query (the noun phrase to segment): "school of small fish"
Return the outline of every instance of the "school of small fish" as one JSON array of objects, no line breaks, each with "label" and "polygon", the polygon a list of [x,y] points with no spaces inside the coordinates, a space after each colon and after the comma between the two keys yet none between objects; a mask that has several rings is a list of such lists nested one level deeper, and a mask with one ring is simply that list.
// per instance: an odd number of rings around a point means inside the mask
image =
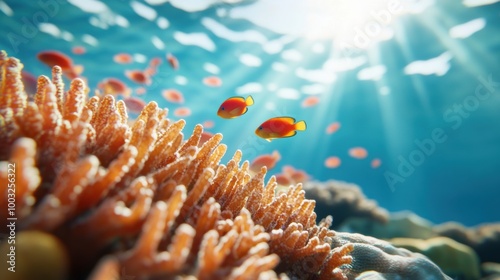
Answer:
[{"label": "school of small fish", "polygon": [[[153,85],[157,74],[163,72],[159,68],[164,61],[172,73],[180,69],[181,63],[172,50],[165,50],[162,55],[150,58],[142,54],[119,51],[111,57],[113,62],[125,67],[144,63],[147,67],[131,67],[123,70],[123,77],[106,77],[98,83],[95,91],[96,95],[112,95],[124,101],[131,114],[139,114],[146,104],[141,95],[147,94]],[[322,73],[298,68],[296,72],[297,77],[317,83],[297,89],[291,87],[287,88],[280,88],[271,83],[267,88],[270,92],[275,92],[276,96],[285,100],[299,100],[299,106],[305,110],[319,105],[324,100],[323,96],[318,94],[325,92],[325,88],[319,86],[322,82]],[[223,119],[231,119],[244,118],[247,114],[256,119],[260,114],[252,112],[255,100],[248,94],[265,91],[263,83],[255,82],[249,82],[236,89],[237,96],[233,96],[226,99],[218,106],[217,115]],[[293,117],[285,114],[262,120],[261,124],[255,128],[255,135],[269,142],[279,139],[290,138],[307,129],[306,120],[297,120]],[[37,53],[38,60],[50,67],[58,65],[62,68],[64,76],[69,79],[83,78],[84,67],[74,63],[72,57],[58,50],[47,50]],[[181,90],[174,87],[160,89],[160,96],[166,101],[174,106],[172,112],[175,117],[181,118],[190,116],[197,111],[186,103],[186,98]],[[220,75],[221,69],[215,64],[207,62],[202,66],[209,74],[201,78],[200,83],[208,88],[216,89],[223,86],[223,81]],[[213,52],[210,41],[201,35],[195,38],[194,34],[177,32],[174,36],[180,44],[197,46]],[[262,65],[262,60],[259,56],[248,53],[242,53],[239,57],[240,62],[249,67],[257,67]],[[323,164],[325,168],[332,169],[339,168],[344,162],[341,154],[326,155]],[[346,156],[356,160],[368,159],[369,152],[363,147],[355,146],[346,151]],[[362,66],[366,61],[344,61],[338,60],[335,72]],[[271,155],[264,154],[254,160],[258,162],[263,160],[269,168],[281,159],[277,150]],[[283,51],[282,56],[285,60],[298,61],[302,60],[302,54],[293,48]],[[36,87],[36,79],[29,73],[23,70],[23,80],[27,84],[27,92],[33,92]],[[341,122],[333,121],[323,129],[327,135],[337,134],[341,127]],[[358,74],[360,80],[370,78],[375,70],[383,74],[385,71],[382,66],[376,69],[364,69]],[[85,46],[78,44],[71,48],[72,55],[85,55],[88,51]],[[162,50],[166,48],[165,43],[159,38],[155,37],[152,41],[156,48]],[[382,161],[378,158],[371,158],[368,165],[375,169],[381,167]],[[272,68],[276,71],[281,72],[286,71],[288,66],[283,63],[273,63]],[[188,78],[177,74],[174,81],[177,85],[184,85],[188,83]],[[213,128],[215,124],[213,120],[207,119],[203,123],[205,129]],[[276,107],[276,103],[268,102],[261,105],[265,108],[271,110]],[[218,28],[213,21],[205,20],[206,25]],[[212,133],[205,132],[202,142],[208,139]],[[166,28],[161,22],[161,18],[158,18],[158,27]],[[286,44],[286,40],[282,42],[276,40],[275,44]],[[321,49],[316,46],[314,52],[321,53]],[[238,32],[233,32],[230,36],[238,36]],[[90,45],[92,40],[84,41]],[[230,40],[237,40],[237,38],[226,38]],[[301,99],[302,94],[308,95]],[[331,64],[328,60],[325,65]]]},{"label": "school of small fish", "polygon": [[[266,120],[255,129],[255,135],[269,142],[275,139],[294,137],[300,131],[305,131],[307,127],[305,120],[296,121],[292,116],[278,116]],[[97,84],[96,95],[111,95],[122,98],[131,113],[138,114],[145,107],[146,102],[138,97],[132,96],[132,89],[121,79],[113,77],[107,77]],[[82,76],[83,66],[74,64],[70,56],[55,50],[48,50],[38,53],[37,58],[43,63],[50,67],[58,64],[62,69],[64,74],[69,80]],[[135,89],[136,95],[141,95],[147,92],[146,87],[150,85],[152,77],[157,73],[162,61],[161,57],[154,57],[149,61],[148,65],[144,70],[134,69],[126,69],[123,74],[131,81],[141,86]],[[230,97],[223,101],[217,111],[217,115],[224,119],[233,119],[241,117],[249,111],[249,107],[255,104],[252,95],[246,97],[238,96]],[[265,154],[257,157],[251,165],[251,170],[258,171],[264,164],[271,170],[281,157],[277,151],[270,155]],[[177,89],[171,88],[162,90],[161,95],[167,102],[180,104],[184,104],[184,95]],[[112,58],[116,64],[131,64],[134,60],[134,56],[127,53],[118,53]],[[352,147],[347,154],[354,159],[365,159],[369,153],[362,147]],[[324,160],[324,166],[331,169],[340,168],[342,161],[339,156],[330,156]],[[222,80],[216,75],[206,77],[201,81],[208,87],[218,87],[222,85]],[[165,58],[172,70],[178,70],[180,66],[179,60],[171,53],[167,53]],[[179,107],[172,112],[175,117],[189,117],[192,113],[190,107]],[[316,96],[310,96],[302,101],[301,106],[305,108],[317,105],[321,100]],[[32,92],[36,86],[36,80],[27,72],[23,72],[23,78]],[[328,125],[325,130],[326,134],[335,134],[341,127],[341,123],[337,121]],[[369,165],[373,168],[377,168],[382,164],[380,159],[374,157]],[[280,182],[284,183],[293,182],[284,174],[276,174]],[[75,55],[85,54],[85,48],[76,46],[72,51]],[[210,138],[213,134],[205,131],[199,145]],[[214,122],[207,119],[204,123],[204,127],[208,129],[214,127]]]}]

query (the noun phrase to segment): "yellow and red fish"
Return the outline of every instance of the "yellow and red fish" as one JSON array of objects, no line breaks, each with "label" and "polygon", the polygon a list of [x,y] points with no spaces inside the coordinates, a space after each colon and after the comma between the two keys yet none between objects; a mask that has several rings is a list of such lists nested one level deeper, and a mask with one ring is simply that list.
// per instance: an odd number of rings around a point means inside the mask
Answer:
[{"label": "yellow and red fish", "polygon": [[255,133],[260,137],[270,142],[273,139],[291,137],[295,135],[297,130],[301,131],[306,130],[306,124],[303,120],[298,122],[292,117],[276,117],[268,120],[263,123],[256,129]]},{"label": "yellow and red fish", "polygon": [[250,96],[245,98],[238,96],[237,96],[226,99],[220,106],[218,110],[217,115],[223,118],[228,119],[235,118],[244,114],[248,111],[248,106],[254,105],[254,99]]}]

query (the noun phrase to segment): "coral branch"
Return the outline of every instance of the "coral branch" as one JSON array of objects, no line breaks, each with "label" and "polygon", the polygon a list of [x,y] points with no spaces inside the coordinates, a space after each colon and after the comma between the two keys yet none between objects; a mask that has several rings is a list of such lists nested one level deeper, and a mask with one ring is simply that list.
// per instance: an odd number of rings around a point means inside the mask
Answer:
[{"label": "coral branch", "polygon": [[189,214],[195,209],[198,202],[202,197],[207,189],[210,185],[210,182],[215,172],[210,168],[206,168],[200,178],[199,177],[194,186],[190,191],[188,196],[182,208],[181,208],[179,216],[177,217],[177,221],[184,221]]},{"label": "coral branch", "polygon": [[57,65],[55,65],[52,69],[52,83],[55,87],[55,94],[57,106],[59,111],[62,112],[66,111],[67,112],[71,112],[65,108],[63,108],[64,92],[64,84],[62,76],[62,68]]},{"label": "coral branch", "polygon": [[[70,89],[66,95],[66,99],[65,103],[63,107],[58,109],[63,113],[63,119],[67,120],[71,123],[80,119],[81,114],[83,109],[85,96],[85,91],[84,93],[85,87],[84,82],[80,79],[76,79],[71,82]],[[59,88],[56,84],[57,92],[56,98],[60,99],[59,92]],[[59,105],[59,99],[58,102]]]},{"label": "coral branch", "polygon": [[[105,243],[106,241],[115,236],[133,236],[139,232],[147,215],[152,203],[153,189],[152,190],[153,183],[152,179],[148,181],[145,177],[139,177],[133,181],[127,189],[123,190],[117,195],[104,201],[89,217],[75,224],[73,231],[84,236],[88,239],[100,240]],[[101,225],[98,229],[93,228],[96,224]]]},{"label": "coral branch", "polygon": [[195,232],[191,226],[184,224],[178,227],[174,236],[173,241],[166,251],[156,254],[157,249],[164,232],[169,231],[172,225],[173,220],[178,214],[186,195],[183,187],[177,187],[167,203],[160,201],[155,203],[150,212],[141,234],[133,250],[124,254],[120,257],[122,265],[128,269],[129,273],[134,274],[142,273],[147,270],[149,275],[153,275],[177,272],[181,270],[187,257]]},{"label": "coral branch", "polygon": [[88,186],[90,178],[93,178],[97,173],[99,162],[95,156],[89,156],[77,162],[75,165],[66,165],[61,172],[54,184],[52,193],[46,196],[36,208],[24,225],[25,228],[49,231],[53,230],[67,220],[73,214],[76,209],[76,200],[78,195]]},{"label": "coral branch", "polygon": [[[14,143],[12,152],[9,160],[0,162],[0,182],[1,186],[5,186],[4,190],[1,194],[2,205],[8,206],[9,198],[14,198],[17,218],[24,219],[30,212],[35,200],[33,193],[41,182],[38,170],[35,165],[36,145],[35,141],[29,138],[20,138]],[[0,213],[1,220],[6,220],[8,212],[5,207]]]}]

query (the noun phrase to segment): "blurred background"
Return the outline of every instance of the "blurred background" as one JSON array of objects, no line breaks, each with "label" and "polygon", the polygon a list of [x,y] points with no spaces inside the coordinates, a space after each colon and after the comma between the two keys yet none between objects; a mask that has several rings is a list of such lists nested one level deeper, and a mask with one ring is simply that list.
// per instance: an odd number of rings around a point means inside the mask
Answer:
[{"label": "blurred background", "polygon": [[[169,119],[186,119],[185,135],[190,135],[195,124],[202,123],[208,133],[222,133],[228,148],[224,163],[239,149],[243,151],[244,159],[251,161],[261,155],[279,153],[279,160],[269,174],[282,174],[288,166],[305,171],[311,180],[322,181],[333,179],[357,184],[367,196],[389,211],[410,210],[435,223],[453,220],[469,225],[500,220],[500,35],[500,2],[493,0],[434,1],[430,0],[363,1],[359,0],[259,0],[253,1],[221,0],[69,1],[56,0],[18,1],[0,1],[1,49],[23,61],[28,92],[33,90],[33,77],[50,74],[50,65],[55,60],[40,59],[39,53],[57,51],[68,62],[67,77],[80,76],[87,81],[91,91],[107,92],[127,101],[132,118],[145,103],[152,101],[169,110]],[[266,141],[253,133],[263,121],[275,116],[288,116],[307,122],[307,129],[292,137]],[[230,96],[252,96],[255,101],[246,114],[234,119],[221,119],[216,113],[221,103]],[[125,85],[125,90],[111,83],[110,79]]]}]

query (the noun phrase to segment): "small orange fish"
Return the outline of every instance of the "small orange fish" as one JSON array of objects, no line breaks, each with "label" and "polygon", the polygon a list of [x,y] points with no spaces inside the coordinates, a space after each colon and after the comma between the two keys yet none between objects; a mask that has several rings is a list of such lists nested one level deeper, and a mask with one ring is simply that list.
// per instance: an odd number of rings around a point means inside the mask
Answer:
[{"label": "small orange fish", "polygon": [[173,114],[177,117],[186,117],[191,115],[191,110],[189,108],[185,107],[180,107],[175,110]]},{"label": "small orange fish", "polygon": [[52,67],[56,65],[60,66],[62,70],[64,75],[69,79],[74,79],[80,76],[83,71],[83,65],[74,65],[72,59],[68,56],[58,51],[53,51],[49,50],[47,51],[42,51],[37,54],[37,58],[42,62],[50,67]]},{"label": "small orange fish", "polygon": [[282,173],[289,177],[294,183],[304,182],[310,179],[310,177],[305,171],[297,169],[290,165],[286,165],[282,167]]},{"label": "small orange fish", "polygon": [[270,142],[272,139],[290,137],[296,135],[298,129],[301,131],[306,130],[306,124],[304,120],[297,122],[293,117],[276,117],[268,120],[263,123],[256,129],[255,133],[260,137]]},{"label": "small orange fish", "polygon": [[86,51],[85,47],[81,46],[74,46],[72,49],[72,53],[77,55],[81,55],[86,53]]},{"label": "small orange fish", "polygon": [[249,169],[257,174],[263,166],[266,166],[268,171],[272,169],[276,166],[276,164],[281,158],[281,156],[279,152],[275,150],[271,153],[273,154],[267,154],[261,155],[255,158],[251,163]]},{"label": "small orange fish", "polygon": [[327,134],[331,134],[335,133],[339,128],[340,130],[341,124],[338,122],[335,122],[331,123],[331,124],[327,126],[326,131]]},{"label": "small orange fish", "polygon": [[145,72],[140,70],[126,70],[125,72],[125,76],[134,82],[140,84],[144,84],[149,86],[152,83],[150,75],[147,75],[149,74]]},{"label": "small orange fish", "polygon": [[218,110],[217,115],[223,118],[228,119],[235,118],[244,114],[248,111],[247,105],[248,107],[254,104],[253,98],[249,95],[246,99],[240,96],[236,96],[226,99],[221,105]]},{"label": "small orange fish", "polygon": [[222,81],[219,77],[215,76],[208,76],[210,77],[206,77],[203,79],[203,83],[208,86],[213,87],[220,87],[222,85]]},{"label": "small orange fish", "polygon": [[305,108],[307,107],[311,107],[317,105],[320,101],[319,97],[315,96],[310,96],[303,100],[301,106]]},{"label": "small orange fish", "polygon": [[37,56],[38,59],[50,67],[57,65],[61,67],[63,71],[71,69],[73,66],[73,62],[71,58],[63,53],[62,53],[58,51],[53,51],[49,50],[47,51],[43,51],[38,53]]},{"label": "small orange fish", "polygon": [[215,135],[211,133],[206,131],[203,131],[200,138],[198,145],[198,147],[200,147],[212,137]]},{"label": "small orange fish", "polygon": [[162,60],[160,57],[155,57],[151,59],[149,63],[149,67],[156,68],[158,68],[160,64],[161,66]]},{"label": "small orange fish", "polygon": [[202,124],[204,128],[208,129],[209,128],[213,128],[215,124],[214,122],[210,120],[205,120],[207,121],[203,122],[203,124]]},{"label": "small orange fish", "polygon": [[159,65],[161,65],[162,61],[160,57],[155,57],[151,59],[148,66],[143,72],[150,76],[154,76],[157,72]]},{"label": "small orange fish", "polygon": [[355,147],[348,150],[349,154],[352,158],[359,159],[363,159],[367,157],[368,155],[368,153],[366,149],[362,147]]},{"label": "small orange fish", "polygon": [[371,167],[375,169],[376,168],[378,168],[381,164],[382,163],[380,159],[376,158],[372,160],[371,163]]},{"label": "small orange fish", "polygon": [[325,167],[330,168],[338,168],[341,164],[341,159],[335,156],[331,156],[326,159],[324,163]]},{"label": "small orange fish", "polygon": [[179,67],[179,63],[178,59],[174,56],[172,54],[168,53],[166,57],[168,62],[169,62],[170,66],[175,70],[177,70]]},{"label": "small orange fish", "polygon": [[310,177],[305,171],[301,170],[295,170],[295,172],[291,175],[291,179],[296,183],[302,182],[301,183],[308,181],[310,178]]},{"label": "small orange fish", "polygon": [[181,103],[181,105],[184,101],[184,98],[182,93],[179,91],[175,89],[166,89],[162,91],[162,95],[164,98],[166,100],[173,103]]},{"label": "small orange fish", "polygon": [[279,185],[287,186],[293,184],[292,179],[286,175],[280,173],[275,175],[276,181]]},{"label": "small orange fish", "polygon": [[126,106],[130,111],[131,112],[137,114],[141,113],[141,112],[144,108],[146,106],[146,102],[141,99],[134,97],[126,97],[126,98],[122,100],[124,101]]},{"label": "small orange fish", "polygon": [[113,58],[114,62],[121,64],[128,64],[133,62],[133,58],[130,54],[126,53],[117,53]]},{"label": "small orange fish", "polygon": [[97,86],[97,87],[103,91],[103,94],[110,94],[115,96],[119,95],[123,95],[125,97],[130,97],[131,91],[122,81],[116,78],[107,78],[100,82]]}]

